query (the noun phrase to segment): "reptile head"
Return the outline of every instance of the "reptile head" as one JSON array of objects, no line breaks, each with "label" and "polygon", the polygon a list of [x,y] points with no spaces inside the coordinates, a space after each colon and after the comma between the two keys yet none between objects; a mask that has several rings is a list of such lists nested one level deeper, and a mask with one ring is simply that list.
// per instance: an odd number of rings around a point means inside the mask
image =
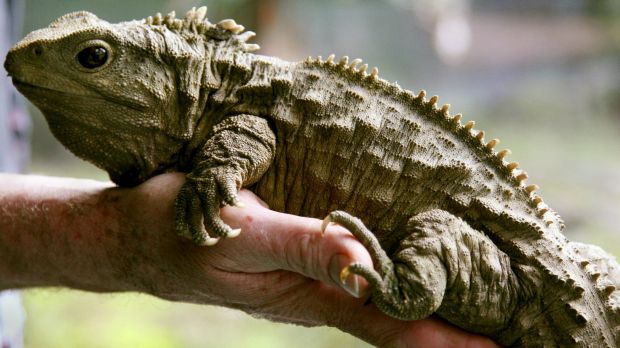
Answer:
[{"label": "reptile head", "polygon": [[4,65],[18,90],[42,111],[54,135],[72,152],[107,171],[115,182],[121,185],[134,185],[171,166],[182,146],[191,136],[192,127],[186,116],[196,103],[197,97],[180,90],[180,82],[188,72],[179,73],[179,67],[160,51],[174,40],[185,42],[164,31],[156,32],[139,21],[111,24],[87,12],[74,12],[61,17],[45,28],[32,32],[8,52]]}]

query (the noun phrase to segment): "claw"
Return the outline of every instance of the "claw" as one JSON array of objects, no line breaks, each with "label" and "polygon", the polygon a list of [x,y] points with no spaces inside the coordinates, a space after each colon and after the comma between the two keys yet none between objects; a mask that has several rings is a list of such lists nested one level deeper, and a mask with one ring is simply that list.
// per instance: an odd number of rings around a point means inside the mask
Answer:
[{"label": "claw", "polygon": [[325,233],[327,227],[333,220],[331,216],[332,215],[327,215],[322,222],[321,227],[321,235],[323,236]]},{"label": "claw", "polygon": [[341,271],[339,277],[342,284],[345,284],[348,277],[351,274],[349,266],[345,266]]},{"label": "claw", "polygon": [[241,229],[239,228],[237,229],[233,229],[225,236],[228,238],[233,238],[237,237],[241,233]]},{"label": "claw", "polygon": [[212,246],[218,243],[220,239],[221,238],[215,238],[207,237],[203,243],[203,245],[208,246]]}]

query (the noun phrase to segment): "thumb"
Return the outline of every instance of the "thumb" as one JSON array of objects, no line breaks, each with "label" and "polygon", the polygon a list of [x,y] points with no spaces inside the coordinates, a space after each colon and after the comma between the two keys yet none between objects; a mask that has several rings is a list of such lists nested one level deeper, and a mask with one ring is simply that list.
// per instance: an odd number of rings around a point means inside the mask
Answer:
[{"label": "thumb", "polygon": [[276,212],[266,208],[255,195],[246,190],[242,190],[239,195],[241,200],[247,205],[245,209],[227,208],[222,209],[222,218],[232,226],[241,228],[243,232],[234,242],[246,242],[250,247],[245,256],[246,262],[253,262],[243,268],[251,267],[253,272],[265,272],[279,269],[291,271],[305,276],[343,289],[356,297],[363,297],[369,288],[367,283],[362,277],[352,274],[341,280],[341,270],[353,262],[361,263],[372,267],[372,261],[368,252],[363,245],[341,226],[330,224],[323,235],[321,231],[321,220]]}]

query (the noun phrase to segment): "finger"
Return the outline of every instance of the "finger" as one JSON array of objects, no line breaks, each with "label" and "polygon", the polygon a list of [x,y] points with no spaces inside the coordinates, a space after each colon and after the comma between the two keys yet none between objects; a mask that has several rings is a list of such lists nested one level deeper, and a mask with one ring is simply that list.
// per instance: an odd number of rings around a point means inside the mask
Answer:
[{"label": "finger", "polygon": [[[328,226],[328,232],[323,237],[320,232],[321,220],[306,218],[270,211],[250,201],[245,209],[227,208],[222,209],[222,217],[229,225],[242,228],[241,236],[234,241],[246,244],[243,260],[230,254],[230,258],[242,263],[227,266],[230,271],[259,272],[266,272],[280,269],[292,271],[313,279],[345,289],[355,296],[363,296],[367,289],[367,283],[363,278],[352,274],[340,281],[341,270],[353,262],[361,263],[372,267],[372,261],[366,249],[349,232],[338,226]],[[220,249],[221,253],[227,251]]]},{"label": "finger", "polygon": [[247,206],[247,205],[266,208],[269,209],[269,205],[265,202],[259,197],[251,191],[250,191],[246,189],[242,189],[237,192],[237,195],[239,199],[243,204]]},{"label": "finger", "polygon": [[442,320],[433,317],[428,319],[408,322],[406,324],[405,329],[396,334],[397,341],[402,342],[416,342],[415,347],[435,347],[440,348],[444,347],[467,348],[497,348],[500,346],[493,342],[490,338],[464,331]]},{"label": "finger", "polygon": [[[466,347],[471,348],[493,348],[498,346],[488,338],[466,332],[439,319],[433,318],[415,321],[403,321],[392,318],[382,313],[373,305],[366,305],[364,300],[354,298],[316,282],[297,280],[291,274],[291,278],[284,282],[291,284],[287,291],[283,288],[264,299],[270,306],[259,306],[261,310],[260,316],[276,321],[313,326],[320,325],[326,325],[336,327],[379,347],[421,347],[450,348]],[[279,274],[275,272],[266,277],[277,277],[279,281],[287,277],[283,274]],[[278,281],[272,284],[282,284]]]},{"label": "finger", "polygon": [[374,305],[364,305],[361,300],[352,298],[345,298],[338,294],[323,296],[306,296],[296,301],[305,301],[303,308],[314,308],[313,313],[322,321],[362,339],[376,346],[383,347],[422,347],[445,348],[494,348],[499,346],[486,337],[469,333],[436,318],[431,318],[414,321],[401,321],[388,316],[379,311]]}]

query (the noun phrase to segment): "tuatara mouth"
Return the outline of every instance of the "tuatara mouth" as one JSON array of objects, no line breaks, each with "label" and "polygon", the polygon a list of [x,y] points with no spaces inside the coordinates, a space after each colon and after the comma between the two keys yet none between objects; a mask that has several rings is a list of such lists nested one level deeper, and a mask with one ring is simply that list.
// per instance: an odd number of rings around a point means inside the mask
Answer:
[{"label": "tuatara mouth", "polygon": [[120,95],[113,95],[105,93],[103,90],[90,90],[85,87],[82,87],[78,90],[74,88],[70,91],[53,88],[24,81],[12,76],[12,81],[15,87],[23,94],[27,96],[35,93],[39,94],[45,92],[46,94],[55,93],[58,95],[62,95],[72,97],[76,97],[93,98],[121,105],[137,111],[143,111],[149,107],[144,101],[138,99],[134,99]]},{"label": "tuatara mouth", "polygon": [[19,88],[23,87],[30,88],[40,88],[40,87],[23,81],[13,76],[12,78],[12,82],[15,87]]},{"label": "tuatara mouth", "polygon": [[19,79],[13,76],[12,78],[12,82],[13,84],[20,92],[25,91],[41,91],[43,90],[50,91],[63,94],[70,94],[65,91],[54,89],[51,88],[33,84]]}]

